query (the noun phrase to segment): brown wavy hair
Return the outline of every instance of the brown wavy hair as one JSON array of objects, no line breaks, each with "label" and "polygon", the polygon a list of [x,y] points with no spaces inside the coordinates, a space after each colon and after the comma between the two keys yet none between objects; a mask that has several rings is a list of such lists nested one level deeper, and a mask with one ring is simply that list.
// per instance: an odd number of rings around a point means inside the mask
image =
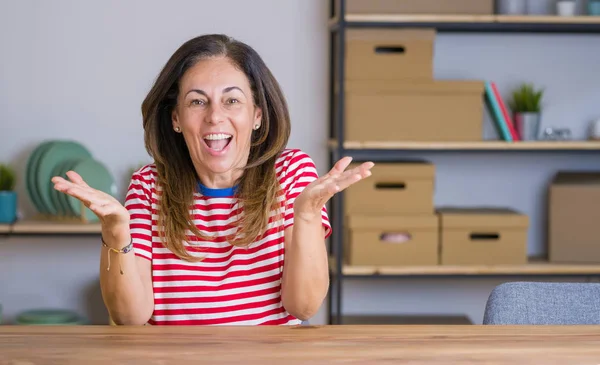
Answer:
[{"label": "brown wavy hair", "polygon": [[278,198],[280,188],[275,169],[275,161],[287,144],[291,130],[288,106],[280,86],[277,81],[256,51],[246,44],[221,34],[209,34],[194,38],[181,45],[166,63],[142,104],[144,135],[146,150],[154,159],[158,175],[157,182],[162,187],[162,194],[158,202],[158,225],[163,228],[163,244],[181,259],[195,261],[202,259],[191,255],[184,245],[187,229],[198,238],[210,241],[211,237],[204,237],[194,224],[189,210],[193,203],[193,195],[199,181],[183,136],[172,129],[172,112],[177,104],[180,80],[189,68],[199,61],[211,57],[226,57],[248,77],[253,96],[254,104],[262,110],[261,127],[253,132],[248,162],[237,187],[236,196],[243,208],[241,218],[234,224],[236,232],[228,238],[230,243],[237,246],[247,246],[262,235],[267,226],[272,208],[283,214]]}]

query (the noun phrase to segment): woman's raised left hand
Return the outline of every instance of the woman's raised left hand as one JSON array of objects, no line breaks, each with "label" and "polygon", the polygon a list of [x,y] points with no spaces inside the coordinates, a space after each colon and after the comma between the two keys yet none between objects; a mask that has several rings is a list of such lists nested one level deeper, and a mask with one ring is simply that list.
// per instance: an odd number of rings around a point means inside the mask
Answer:
[{"label": "woman's raised left hand", "polygon": [[305,187],[303,191],[296,197],[294,204],[294,215],[301,218],[312,219],[320,219],[321,215],[321,211],[323,207],[333,195],[344,190],[353,184],[366,178],[371,175],[370,169],[374,166],[374,162],[367,162],[346,171],[352,160],[352,157],[344,157],[338,161],[328,173],[320,177]]}]

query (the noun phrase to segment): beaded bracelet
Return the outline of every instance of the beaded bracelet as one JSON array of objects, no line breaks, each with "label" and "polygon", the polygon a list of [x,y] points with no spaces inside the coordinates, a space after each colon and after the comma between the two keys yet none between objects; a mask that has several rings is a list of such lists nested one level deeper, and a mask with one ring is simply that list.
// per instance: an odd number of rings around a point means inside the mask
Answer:
[{"label": "beaded bracelet", "polygon": [[[108,250],[107,255],[108,259],[108,263],[107,270],[108,272],[110,269],[110,252],[112,251],[116,253],[121,253],[125,254],[133,250],[133,244],[132,237],[129,244],[123,248],[118,250],[107,245],[104,240],[102,236],[101,239],[103,246],[107,248]],[[122,276],[124,273],[122,269],[121,263],[119,259],[119,263],[120,273]]]}]

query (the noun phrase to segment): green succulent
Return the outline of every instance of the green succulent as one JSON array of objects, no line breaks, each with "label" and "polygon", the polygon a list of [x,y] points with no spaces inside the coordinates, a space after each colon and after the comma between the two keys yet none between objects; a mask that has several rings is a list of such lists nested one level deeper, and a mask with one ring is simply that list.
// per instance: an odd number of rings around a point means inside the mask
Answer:
[{"label": "green succulent", "polygon": [[526,83],[523,84],[517,89],[512,92],[512,99],[510,102],[510,106],[513,112],[541,112],[541,103],[544,92],[542,89],[536,90],[532,84]]},{"label": "green succulent", "polygon": [[13,169],[7,165],[0,164],[0,191],[12,191],[15,186],[16,177],[15,173]]}]

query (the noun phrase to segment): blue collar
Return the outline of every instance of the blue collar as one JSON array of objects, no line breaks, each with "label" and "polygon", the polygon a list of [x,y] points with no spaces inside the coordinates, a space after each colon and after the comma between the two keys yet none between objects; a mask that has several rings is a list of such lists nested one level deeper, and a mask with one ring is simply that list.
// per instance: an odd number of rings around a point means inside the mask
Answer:
[{"label": "blue collar", "polygon": [[210,197],[230,197],[234,196],[237,189],[237,185],[233,187],[225,188],[211,188],[207,187],[198,181],[197,189],[199,193],[205,196]]}]

